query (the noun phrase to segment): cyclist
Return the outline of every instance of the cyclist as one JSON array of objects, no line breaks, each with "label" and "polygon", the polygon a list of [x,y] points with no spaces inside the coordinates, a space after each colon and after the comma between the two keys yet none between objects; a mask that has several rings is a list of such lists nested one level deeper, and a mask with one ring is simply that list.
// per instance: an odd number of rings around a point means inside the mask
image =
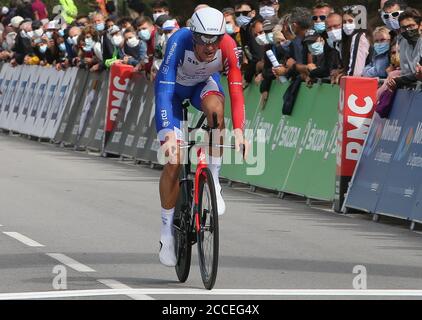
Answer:
[{"label": "cyclist", "polygon": [[[169,266],[176,266],[176,259],[174,246],[173,223],[173,217],[179,191],[180,150],[177,146],[183,141],[181,128],[182,114],[182,102],[188,98],[194,107],[206,114],[209,126],[213,126],[212,115],[217,114],[218,129],[224,129],[224,93],[220,83],[219,71],[226,71],[228,78],[236,150],[239,151],[241,143],[246,146],[243,131],[245,119],[245,111],[242,84],[242,77],[237,52],[237,46],[233,39],[225,33],[225,20],[223,14],[215,8],[207,7],[198,10],[194,13],[190,21],[190,27],[179,30],[169,39],[164,58],[156,79],[155,86],[156,108],[155,113],[158,136],[168,154],[173,160],[166,163],[161,176],[159,185],[162,211],[161,209],[162,221],[159,258],[162,264]],[[209,168],[213,176],[217,197],[218,214],[222,215],[225,211],[225,204],[221,194],[221,187],[219,181],[219,173],[221,166],[222,149],[213,150],[209,157]]]}]

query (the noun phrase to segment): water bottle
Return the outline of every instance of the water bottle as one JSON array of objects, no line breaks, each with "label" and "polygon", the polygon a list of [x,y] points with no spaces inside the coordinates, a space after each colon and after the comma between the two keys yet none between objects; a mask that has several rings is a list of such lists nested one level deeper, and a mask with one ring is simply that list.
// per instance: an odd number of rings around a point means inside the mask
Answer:
[{"label": "water bottle", "polygon": [[[274,54],[272,50],[267,50],[266,53],[267,56],[270,61],[275,68],[280,66],[280,65]],[[284,76],[279,76],[279,79],[281,83],[284,83],[288,81],[286,77]]]}]

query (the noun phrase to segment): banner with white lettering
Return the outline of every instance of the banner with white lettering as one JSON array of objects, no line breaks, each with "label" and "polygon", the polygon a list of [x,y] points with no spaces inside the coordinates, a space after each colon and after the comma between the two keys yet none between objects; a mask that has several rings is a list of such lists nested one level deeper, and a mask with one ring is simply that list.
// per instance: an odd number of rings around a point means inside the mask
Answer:
[{"label": "banner with white lettering", "polygon": [[106,115],[105,132],[105,143],[107,143],[109,135],[112,131],[116,121],[116,117],[122,104],[123,99],[128,85],[133,72],[133,66],[117,63],[116,63],[111,66],[110,71],[110,76],[108,92],[107,107]]},{"label": "banner with white lettering", "polygon": [[339,131],[337,145],[337,157],[336,182],[334,208],[335,211],[340,212],[344,201],[345,194],[359,158],[368,133],[375,107],[376,97],[376,93],[378,86],[377,80],[372,78],[350,77],[343,77],[340,84],[339,119]]},{"label": "banner with white lettering", "polygon": [[345,202],[345,207],[363,210],[372,213],[376,212],[383,189],[389,175],[392,174],[390,167],[392,160],[395,156],[399,141],[401,141],[407,116],[411,106],[412,92],[403,90],[399,90],[396,95],[392,110],[388,119],[381,119],[376,113],[360,160],[348,192],[347,198]]}]

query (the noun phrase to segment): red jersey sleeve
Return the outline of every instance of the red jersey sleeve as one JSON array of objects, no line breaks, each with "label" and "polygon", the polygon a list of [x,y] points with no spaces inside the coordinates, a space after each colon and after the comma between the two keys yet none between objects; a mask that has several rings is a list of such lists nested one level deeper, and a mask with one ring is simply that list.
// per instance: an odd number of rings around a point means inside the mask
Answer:
[{"label": "red jersey sleeve", "polygon": [[231,103],[231,110],[233,125],[233,129],[239,129],[244,130],[245,120],[245,108],[242,81],[242,77],[238,52],[238,49],[235,41],[227,34],[225,34],[220,44],[225,72],[227,73],[229,91]]}]

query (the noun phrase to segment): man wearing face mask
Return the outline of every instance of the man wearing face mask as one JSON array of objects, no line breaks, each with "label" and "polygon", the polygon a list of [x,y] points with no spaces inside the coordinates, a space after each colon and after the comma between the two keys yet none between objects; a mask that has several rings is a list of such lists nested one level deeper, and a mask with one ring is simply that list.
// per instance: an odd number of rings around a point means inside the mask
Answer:
[{"label": "man wearing face mask", "polygon": [[158,17],[162,15],[170,15],[169,8],[169,6],[167,2],[163,0],[157,0],[152,4],[153,18],[154,22],[156,22]]},{"label": "man wearing face mask", "polygon": [[394,89],[396,86],[416,81],[418,76],[420,76],[420,69],[419,65],[422,63],[422,17],[419,11],[412,8],[408,8],[399,16],[400,29],[402,37],[399,42],[400,52],[400,60],[401,76],[397,78],[388,78],[388,85],[390,89]]},{"label": "man wearing face mask", "polygon": [[143,68],[149,77],[152,67],[154,55],[156,44],[156,34],[157,30],[152,21],[150,17],[145,16],[140,18],[135,21],[135,25],[138,33],[138,37],[142,40],[146,42],[147,46],[147,50],[148,62]]},{"label": "man wearing face mask", "polygon": [[273,18],[273,17],[277,17],[278,19],[278,12],[280,7],[278,1],[279,0],[260,0],[259,3],[259,15],[265,19],[269,20]]},{"label": "man wearing face mask", "polygon": [[332,6],[327,3],[323,2],[318,2],[312,9],[312,18],[314,25],[314,30],[320,34],[326,39],[327,38],[326,29],[326,25],[325,23],[327,18],[329,14],[333,12],[333,10]]},{"label": "man wearing face mask", "polygon": [[69,59],[71,66],[76,66],[77,62],[78,51],[77,47],[78,43],[78,39],[82,31],[80,27],[74,26],[69,29],[68,35],[66,39],[67,52],[68,52]]},{"label": "man wearing face mask", "polygon": [[108,69],[110,68],[112,64],[121,59],[123,56],[122,48],[124,44],[124,38],[122,34],[121,33],[121,29],[116,25],[111,26],[107,31],[107,37],[110,42],[111,46],[112,44],[113,52],[111,58],[104,60],[104,66]]},{"label": "man wearing face mask", "polygon": [[334,83],[338,83],[340,78],[344,72],[344,66],[342,52],[342,39],[343,35],[342,30],[342,15],[335,13],[333,13],[328,16],[326,21],[327,41],[328,45],[332,48],[330,56],[331,63],[330,70],[331,81],[334,85]]},{"label": "man wearing face mask", "polygon": [[[19,31],[15,39],[15,45],[13,49],[14,53],[14,60],[12,64],[18,64],[20,65],[24,63],[25,56],[29,55],[33,55],[34,53],[32,46],[31,36],[32,26],[32,21],[28,19],[24,19],[19,25]],[[14,21],[12,20],[12,26]]]},{"label": "man wearing face mask", "polygon": [[390,29],[392,33],[391,36],[393,37],[400,33],[400,27],[398,19],[399,19],[399,15],[406,9],[407,5],[403,1],[399,0],[389,0],[384,3],[383,8],[381,12],[381,18],[388,29]]},{"label": "man wearing face mask", "polygon": [[123,58],[122,63],[130,65],[135,66],[143,61],[147,56],[147,50],[146,43],[138,38],[135,29],[131,28],[127,28],[123,34],[124,38],[124,44],[122,50]]}]

